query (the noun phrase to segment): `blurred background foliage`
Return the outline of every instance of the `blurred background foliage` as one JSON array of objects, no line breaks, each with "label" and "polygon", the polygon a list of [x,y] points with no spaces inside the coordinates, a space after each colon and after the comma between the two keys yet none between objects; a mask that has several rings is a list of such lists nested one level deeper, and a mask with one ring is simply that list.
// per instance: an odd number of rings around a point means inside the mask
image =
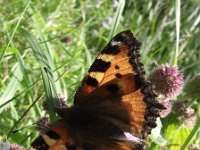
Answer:
[{"label": "blurred background foliage", "polygon": [[[176,47],[176,22],[177,24],[176,12],[177,8],[174,0],[169,1],[159,0],[121,1],[113,0],[109,1],[105,0],[62,0],[58,1],[44,0],[0,0],[0,88],[0,141],[4,140],[9,136],[10,143],[17,143],[27,147],[38,134],[33,126],[19,131],[15,133],[10,132],[33,124],[40,118],[46,115],[42,106],[45,99],[45,88],[41,73],[41,65],[36,57],[33,48],[28,41],[27,36],[20,30],[24,29],[30,33],[37,39],[40,51],[44,54],[51,69],[52,76],[55,82],[56,92],[60,95],[65,96],[70,104],[73,102],[73,96],[83,77],[95,57],[107,43],[113,35],[123,30],[130,29],[142,44],[141,52],[142,58],[147,74],[154,68],[161,64],[168,64],[173,65],[174,58]],[[185,1],[181,1],[179,51],[177,59],[179,68],[183,74],[186,83],[191,80],[194,76],[200,72],[200,5],[199,0],[189,0]],[[183,144],[193,130],[182,125],[178,115],[173,113],[162,121],[162,125],[161,134],[167,142],[164,144],[149,139],[149,144],[152,149],[180,149]],[[185,101],[197,110],[199,99],[184,96],[184,94],[177,99]],[[200,140],[199,141],[200,133],[198,132],[192,138],[193,140],[188,143],[189,148],[199,148]]]}]

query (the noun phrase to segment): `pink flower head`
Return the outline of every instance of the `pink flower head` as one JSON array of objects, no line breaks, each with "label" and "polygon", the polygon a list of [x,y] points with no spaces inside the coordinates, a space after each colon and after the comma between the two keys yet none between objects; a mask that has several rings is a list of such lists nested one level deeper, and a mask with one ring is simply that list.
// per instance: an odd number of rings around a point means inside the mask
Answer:
[{"label": "pink flower head", "polygon": [[157,68],[159,69],[154,70],[150,76],[149,79],[155,87],[155,91],[160,94],[161,94],[166,98],[171,99],[175,99],[182,91],[184,82],[183,78],[183,74],[182,74],[178,71],[178,67],[170,67],[170,66],[166,64],[167,65],[162,65]]},{"label": "pink flower head", "polygon": [[9,150],[24,150],[22,147],[16,144],[11,144],[9,148]]},{"label": "pink flower head", "polygon": [[0,150],[26,150],[24,148],[17,144],[10,144],[9,141],[7,141],[3,143],[0,143]]},{"label": "pink flower head", "polygon": [[169,102],[163,102],[165,101],[159,103],[165,107],[165,109],[160,112],[160,117],[163,118],[164,118],[169,115],[172,109],[172,104]]},{"label": "pink flower head", "polygon": [[189,128],[193,128],[196,122],[197,116],[194,109],[189,107],[188,107],[184,116],[183,117],[184,124]]},{"label": "pink flower head", "polygon": [[49,118],[45,117],[41,118],[40,120],[36,122],[36,127],[39,131],[44,132],[48,129],[50,123],[49,122]]},{"label": "pink flower head", "polygon": [[186,102],[182,100],[181,101],[177,101],[175,102],[173,108],[174,106],[174,109],[175,113],[180,115],[181,117],[186,114],[187,110],[187,106],[188,107]]},{"label": "pink flower head", "polygon": [[59,94],[59,99],[61,108],[67,108],[68,106],[67,107],[67,103],[66,98],[67,100],[66,96],[61,95],[63,94]]}]

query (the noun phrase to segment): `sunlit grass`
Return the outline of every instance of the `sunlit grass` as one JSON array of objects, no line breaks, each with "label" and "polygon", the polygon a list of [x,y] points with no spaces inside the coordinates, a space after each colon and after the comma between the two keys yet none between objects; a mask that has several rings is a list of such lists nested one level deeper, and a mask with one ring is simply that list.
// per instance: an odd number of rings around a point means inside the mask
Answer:
[{"label": "sunlit grass", "polygon": [[[37,135],[33,126],[14,133],[10,132],[33,124],[41,117],[46,115],[42,106],[44,101],[51,96],[54,98],[61,94],[67,97],[70,104],[73,102],[73,96],[81,80],[97,54],[99,53],[113,35],[123,30],[131,29],[134,34],[142,43],[141,53],[143,62],[148,73],[160,64],[167,63],[171,65],[176,64],[178,65],[185,78],[185,82],[190,81],[194,75],[200,72],[200,46],[199,42],[200,36],[200,6],[198,0],[182,1],[155,1],[151,0],[147,1],[130,1],[126,2],[122,0],[118,1],[94,1],[90,0],[86,1],[73,0],[49,1],[51,0],[37,1],[22,0],[12,1],[0,1],[0,20],[1,24],[0,37],[0,83],[1,87],[0,92],[0,141],[5,139],[9,136],[10,143],[16,143],[28,146]],[[183,147],[192,146],[194,147],[200,143],[198,129],[200,128],[195,127],[196,131],[183,127],[178,120],[178,116],[174,114],[171,117],[176,119],[167,118],[162,120],[163,128],[161,132],[163,136],[167,141],[167,147],[173,149],[169,146],[181,135],[186,137],[183,138],[191,137],[190,132],[198,134],[193,136],[193,141],[187,140]],[[199,100],[194,100],[183,95],[177,100],[187,100],[190,105],[197,110]],[[152,142],[150,147],[160,149],[159,144]],[[31,42],[30,37],[37,40],[34,50],[34,42],[31,46]],[[38,59],[35,49],[41,52]],[[23,29],[27,31],[28,36],[21,30]],[[186,141],[179,141],[180,145]],[[49,71],[44,71],[46,66]]]}]

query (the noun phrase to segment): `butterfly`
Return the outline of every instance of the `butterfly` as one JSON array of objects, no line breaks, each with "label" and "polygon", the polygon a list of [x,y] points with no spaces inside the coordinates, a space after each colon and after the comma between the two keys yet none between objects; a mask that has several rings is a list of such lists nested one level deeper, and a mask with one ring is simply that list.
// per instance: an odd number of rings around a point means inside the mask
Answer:
[{"label": "butterfly", "polygon": [[139,52],[141,44],[134,36],[130,29],[119,33],[115,36],[110,41],[97,57],[89,69],[76,93],[74,97],[74,105],[68,108],[56,109],[56,113],[62,118],[59,121],[55,122],[46,133],[41,135],[32,142],[31,149],[40,150],[141,150],[146,148],[146,138],[151,132],[152,128],[156,127],[156,120],[162,107],[156,99],[156,94],[153,92],[151,83],[145,80],[145,73]]}]

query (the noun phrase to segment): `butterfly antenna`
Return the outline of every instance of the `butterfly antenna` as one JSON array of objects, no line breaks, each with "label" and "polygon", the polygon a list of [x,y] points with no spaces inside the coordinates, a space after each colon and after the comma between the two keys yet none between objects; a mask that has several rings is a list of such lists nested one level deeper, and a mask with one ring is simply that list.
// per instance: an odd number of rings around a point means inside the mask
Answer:
[{"label": "butterfly antenna", "polygon": [[37,123],[34,123],[29,125],[16,130],[13,130],[12,133],[16,133],[20,131],[31,127]]}]

